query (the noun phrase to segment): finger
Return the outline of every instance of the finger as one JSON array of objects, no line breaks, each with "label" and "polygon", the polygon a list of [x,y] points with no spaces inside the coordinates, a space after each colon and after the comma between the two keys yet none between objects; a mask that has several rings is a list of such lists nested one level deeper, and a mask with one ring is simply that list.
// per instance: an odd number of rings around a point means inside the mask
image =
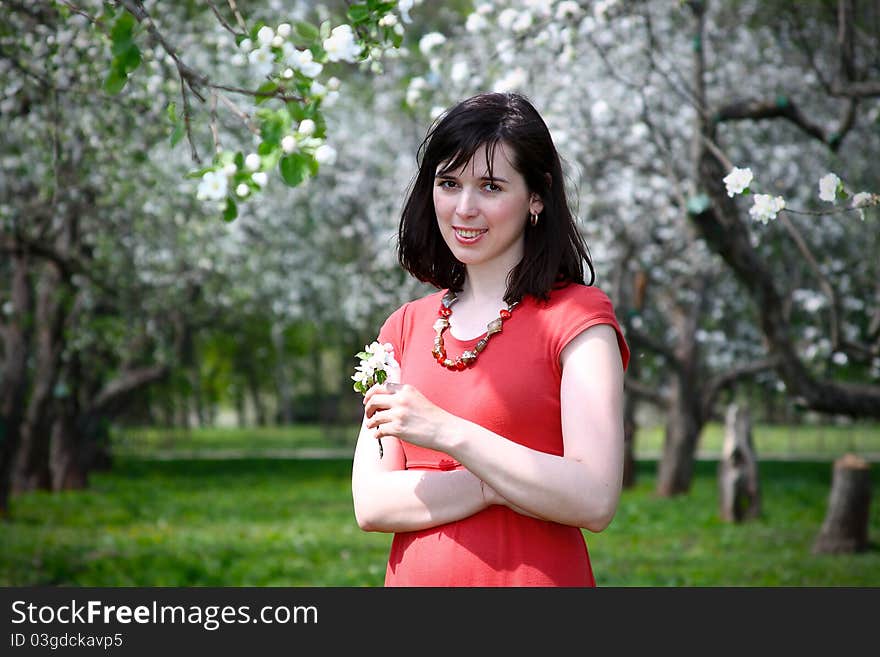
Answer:
[{"label": "finger", "polygon": [[381,425],[391,422],[390,411],[386,410],[380,411],[373,414],[367,422],[366,426],[370,429],[376,428],[377,429],[381,427]]},{"label": "finger", "polygon": [[393,397],[387,393],[385,394],[377,394],[372,396],[365,404],[365,413],[367,417],[371,417],[378,410],[390,409],[394,401]]},{"label": "finger", "polygon": [[387,394],[386,384],[375,384],[370,387],[364,395],[363,402],[366,405],[369,401],[373,397],[378,394]]}]

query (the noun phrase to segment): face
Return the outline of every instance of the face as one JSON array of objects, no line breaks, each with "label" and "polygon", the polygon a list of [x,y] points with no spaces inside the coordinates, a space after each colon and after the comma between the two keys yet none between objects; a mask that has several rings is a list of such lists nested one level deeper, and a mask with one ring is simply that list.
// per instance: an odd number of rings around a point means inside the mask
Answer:
[{"label": "face", "polygon": [[465,265],[477,265],[489,263],[511,269],[522,259],[525,227],[531,212],[540,213],[543,208],[541,200],[529,191],[523,177],[511,164],[510,150],[501,141],[494,150],[491,169],[487,166],[486,149],[478,148],[472,159],[459,170],[440,173],[444,168],[444,162],[440,165],[434,182],[433,201],[439,227],[444,240],[456,258]]}]

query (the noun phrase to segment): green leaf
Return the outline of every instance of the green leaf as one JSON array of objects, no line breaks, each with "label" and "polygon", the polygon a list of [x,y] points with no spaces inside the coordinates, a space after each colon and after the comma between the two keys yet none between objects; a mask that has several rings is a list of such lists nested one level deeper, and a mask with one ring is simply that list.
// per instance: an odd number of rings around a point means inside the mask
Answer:
[{"label": "green leaf", "polygon": [[347,15],[350,21],[355,24],[363,23],[369,19],[371,13],[370,10],[366,4],[355,4],[348,7]]},{"label": "green leaf", "polygon": [[320,34],[321,40],[325,40],[330,36],[331,30],[331,24],[329,20],[326,20],[321,23],[320,28]]},{"label": "green leaf", "polygon": [[[273,81],[267,81],[258,88],[257,91],[259,93],[270,93],[275,91],[280,87],[277,83]],[[258,105],[270,100],[273,96],[255,96],[255,103]]]},{"label": "green leaf", "polygon": [[320,165],[314,157],[308,157],[308,164],[309,170],[312,176],[317,176],[319,169]]},{"label": "green leaf", "polygon": [[127,83],[128,77],[126,73],[120,70],[117,66],[112,65],[104,84],[104,90],[109,94],[114,95],[120,93]]},{"label": "green leaf", "polygon": [[185,174],[185,178],[191,179],[195,179],[200,178],[209,171],[213,171],[216,167],[212,166],[208,166],[200,169],[190,171]]},{"label": "green leaf", "polygon": [[117,43],[129,42],[132,40],[133,32],[136,21],[135,17],[127,11],[124,11],[116,20],[110,32],[110,37],[115,47]]},{"label": "green leaf", "polygon": [[183,122],[179,120],[174,126],[170,138],[170,143],[172,147],[176,146],[185,134],[185,126]]},{"label": "green leaf", "polygon": [[305,180],[309,173],[308,158],[299,153],[292,153],[281,158],[279,165],[281,175],[283,180],[288,186],[295,187],[299,185]]},{"label": "green leaf", "polygon": [[176,110],[176,102],[172,101],[167,104],[166,110],[166,114],[170,122],[173,124],[177,123],[178,121]]},{"label": "green leaf", "polygon": [[141,53],[138,47],[132,43],[126,50],[117,57],[118,64],[127,74],[138,68],[141,63]]},{"label": "green leaf", "polygon": [[316,27],[310,23],[302,21],[298,21],[293,24],[293,28],[296,35],[304,41],[308,43],[319,41],[321,38],[321,33],[318,27]]},{"label": "green leaf", "polygon": [[381,384],[385,382],[387,378],[387,373],[383,370],[378,370],[375,375],[377,381],[380,385]]},{"label": "green leaf", "polygon": [[236,202],[231,198],[227,198],[226,207],[223,214],[223,219],[227,222],[231,222],[236,219],[238,214]]}]

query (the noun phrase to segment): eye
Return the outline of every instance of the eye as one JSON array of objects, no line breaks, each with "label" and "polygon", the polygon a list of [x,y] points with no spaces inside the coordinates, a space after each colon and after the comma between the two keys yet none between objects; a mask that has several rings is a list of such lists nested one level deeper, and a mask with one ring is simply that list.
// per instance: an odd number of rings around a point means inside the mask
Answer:
[{"label": "eye", "polygon": [[452,189],[456,186],[456,182],[452,180],[448,179],[442,179],[438,181],[437,186],[443,189]]},{"label": "eye", "polygon": [[496,184],[492,182],[487,182],[483,184],[483,189],[490,192],[497,192],[502,190],[502,188]]}]

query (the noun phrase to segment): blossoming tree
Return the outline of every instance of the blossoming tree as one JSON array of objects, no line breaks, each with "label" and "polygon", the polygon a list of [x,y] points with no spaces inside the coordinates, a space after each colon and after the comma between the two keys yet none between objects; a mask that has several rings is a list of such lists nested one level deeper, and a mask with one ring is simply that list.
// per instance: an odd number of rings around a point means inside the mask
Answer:
[{"label": "blossoming tree", "polygon": [[[870,23],[870,12],[854,15],[848,2],[839,3],[839,11],[812,16],[786,3],[709,3],[523,2],[478,3],[459,34],[423,43],[432,56],[430,70],[409,83],[410,102],[429,108],[447,104],[435,94],[463,95],[479,88],[524,90],[540,104],[564,155],[577,166],[575,189],[599,272],[617,272],[603,284],[620,289],[616,301],[636,350],[639,378],[664,391],[658,377],[667,371],[665,392],[650,395],[665,405],[669,424],[657,488],[665,495],[688,490],[697,440],[720,389],[742,376],[774,367],[778,385],[803,407],[822,412],[862,417],[877,416],[880,368],[880,307],[875,301],[877,280],[874,195],[858,181],[869,180],[877,138],[876,65],[866,54],[877,51],[876,35],[857,26]],[[852,196],[835,195],[836,206],[817,204],[816,183],[830,164],[854,187]],[[631,286],[614,284],[634,278],[649,281],[639,309],[623,293]],[[758,172],[747,204],[727,187],[745,192],[747,164]],[[644,389],[630,371],[629,391]]]}]

